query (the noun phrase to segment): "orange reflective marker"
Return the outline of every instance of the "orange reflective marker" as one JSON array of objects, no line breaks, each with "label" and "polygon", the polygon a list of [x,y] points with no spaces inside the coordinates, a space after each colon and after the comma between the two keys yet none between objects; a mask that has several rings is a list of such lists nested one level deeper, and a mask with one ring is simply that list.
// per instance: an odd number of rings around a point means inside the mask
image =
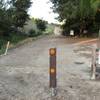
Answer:
[{"label": "orange reflective marker", "polygon": [[53,68],[51,68],[50,71],[51,74],[54,74],[55,73],[55,69]]},{"label": "orange reflective marker", "polygon": [[56,48],[51,48],[49,52],[51,56],[56,55]]}]

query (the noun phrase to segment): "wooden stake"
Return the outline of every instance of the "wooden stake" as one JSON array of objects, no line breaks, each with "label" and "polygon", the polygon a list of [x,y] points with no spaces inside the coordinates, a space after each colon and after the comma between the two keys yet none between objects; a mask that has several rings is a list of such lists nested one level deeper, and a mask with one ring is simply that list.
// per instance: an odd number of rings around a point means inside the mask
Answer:
[{"label": "wooden stake", "polygon": [[6,49],[4,55],[8,55],[7,54],[9,47],[10,41],[8,41],[6,47]]},{"label": "wooden stake", "polygon": [[96,78],[96,47],[94,45],[92,52],[92,62],[91,67],[92,71],[91,80],[95,80]]},{"label": "wooden stake", "polygon": [[56,88],[57,86],[57,84],[56,73],[57,75],[56,70],[56,48],[52,48],[49,50],[50,60],[50,70],[49,68],[50,72],[49,70],[50,78],[50,84],[51,92],[51,96],[56,96],[57,92]]}]

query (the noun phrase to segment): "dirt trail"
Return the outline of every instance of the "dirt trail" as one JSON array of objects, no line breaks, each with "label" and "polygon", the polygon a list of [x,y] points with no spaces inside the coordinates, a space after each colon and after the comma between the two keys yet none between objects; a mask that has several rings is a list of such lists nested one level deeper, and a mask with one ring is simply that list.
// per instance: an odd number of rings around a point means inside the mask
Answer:
[{"label": "dirt trail", "polygon": [[[90,79],[91,49],[91,45],[73,45],[76,43],[82,41],[82,39],[74,39],[63,37],[61,37],[47,36],[27,44],[18,48],[9,51],[7,56],[2,56],[0,59],[0,100],[100,100],[100,83],[95,81],[91,81]],[[57,76],[58,88],[57,86],[58,93],[56,97],[52,98],[51,97],[49,87],[49,59],[48,50],[52,47],[56,47],[57,49]]]}]

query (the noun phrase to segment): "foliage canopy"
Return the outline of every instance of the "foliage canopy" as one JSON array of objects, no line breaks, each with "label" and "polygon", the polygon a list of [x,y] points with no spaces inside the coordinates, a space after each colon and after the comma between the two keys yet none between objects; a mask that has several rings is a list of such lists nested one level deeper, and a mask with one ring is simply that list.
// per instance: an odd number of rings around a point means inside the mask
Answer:
[{"label": "foliage canopy", "polygon": [[31,0],[0,0],[0,35],[1,33],[3,34],[7,34],[5,35],[9,34],[12,30],[18,30],[18,28],[20,28],[24,26],[26,21],[27,21],[28,18],[29,20],[29,15],[27,13],[28,9],[31,5]]},{"label": "foliage canopy", "polygon": [[[97,28],[97,31],[100,26],[100,19],[99,21],[100,17],[100,0],[52,0],[50,1],[54,4],[53,9],[55,13],[56,11],[59,15],[58,20],[63,21],[64,19],[65,23],[63,26],[64,30],[67,31],[68,31],[73,28],[79,30],[82,35],[84,29],[88,30],[92,30],[90,28],[92,27],[93,28]],[[91,25],[91,27],[89,26]]]}]

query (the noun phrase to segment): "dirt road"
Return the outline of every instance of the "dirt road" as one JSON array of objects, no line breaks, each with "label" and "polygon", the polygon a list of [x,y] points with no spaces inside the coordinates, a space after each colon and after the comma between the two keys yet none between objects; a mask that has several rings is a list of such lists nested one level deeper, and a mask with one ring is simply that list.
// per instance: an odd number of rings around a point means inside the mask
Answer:
[{"label": "dirt road", "polygon": [[[73,39],[62,37],[47,36],[32,42],[25,45],[9,51],[7,56],[4,56],[0,57],[0,100],[100,100],[100,81],[91,81],[90,79],[90,75],[91,55],[91,50],[92,44],[80,45],[76,44],[83,40],[81,39]],[[57,86],[58,84],[57,90],[58,92],[56,97],[51,97],[49,86],[49,60],[48,49],[52,47],[56,47],[57,49]]]}]

